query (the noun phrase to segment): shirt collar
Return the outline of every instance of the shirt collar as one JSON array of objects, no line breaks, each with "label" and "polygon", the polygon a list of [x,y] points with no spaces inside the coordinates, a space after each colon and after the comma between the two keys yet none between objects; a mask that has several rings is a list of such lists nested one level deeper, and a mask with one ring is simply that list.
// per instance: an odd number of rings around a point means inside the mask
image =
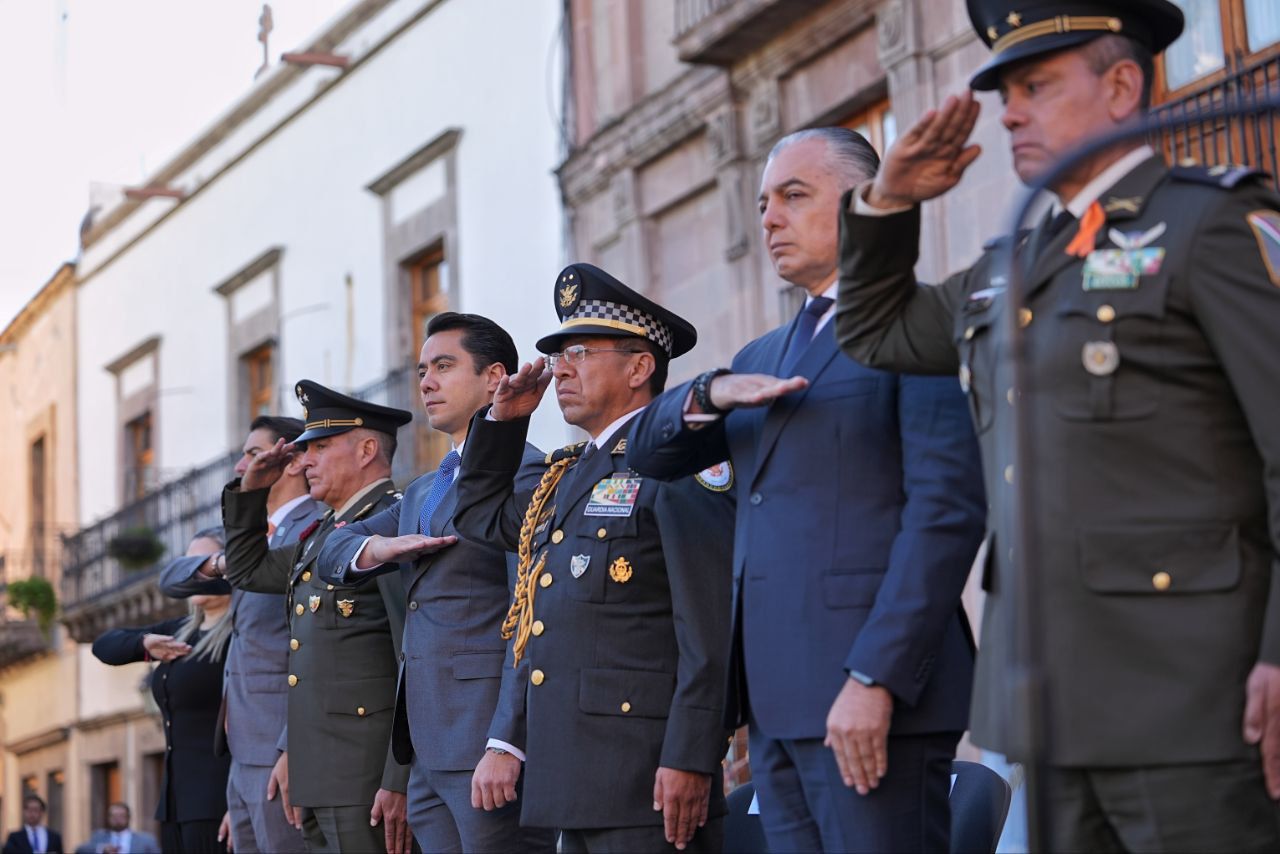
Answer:
[{"label": "shirt collar", "polygon": [[[1092,203],[1139,165],[1155,155],[1154,149],[1147,145],[1142,145],[1119,158],[1088,182],[1083,189],[1064,206],[1076,219],[1081,219]],[[1060,198],[1052,206],[1055,215],[1063,206]]]},{"label": "shirt collar", "polygon": [[642,406],[625,414],[606,427],[598,436],[594,437],[589,444],[599,448],[606,444],[619,429],[622,426],[629,420],[643,411],[646,407]]},{"label": "shirt collar", "polygon": [[268,518],[270,523],[278,527],[287,517],[289,513],[310,497],[308,492],[303,493],[288,501],[276,509]]},{"label": "shirt collar", "polygon": [[335,518],[339,518],[377,489],[384,485],[391,483],[390,478],[382,478],[370,484],[353,496],[339,509],[335,513]]}]

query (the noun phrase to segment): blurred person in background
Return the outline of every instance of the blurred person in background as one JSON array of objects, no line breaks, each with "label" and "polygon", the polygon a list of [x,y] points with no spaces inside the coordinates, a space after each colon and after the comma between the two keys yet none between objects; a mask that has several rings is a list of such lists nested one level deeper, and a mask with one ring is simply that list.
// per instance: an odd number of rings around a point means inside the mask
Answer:
[{"label": "blurred person in background", "polygon": [[[225,793],[230,761],[228,757],[214,755],[214,739],[217,729],[226,652],[231,632],[230,595],[204,595],[189,597],[190,614],[142,628],[117,628],[103,634],[93,643],[92,653],[105,664],[120,665],[143,661],[160,662],[151,675],[151,690],[163,717],[166,748],[160,799],[155,818],[161,823],[162,850],[187,854],[214,854],[224,849],[218,839],[220,823],[227,809]],[[224,547],[224,535],[220,527],[198,531],[186,552],[190,556],[218,554]]]},{"label": "blurred person in background", "polygon": [[23,827],[10,833],[3,848],[3,854],[60,854],[63,850],[60,835],[45,826],[46,805],[42,798],[33,793],[25,796],[23,800]]},{"label": "blurred person in background", "polygon": [[131,808],[123,802],[115,802],[108,807],[107,820],[107,827],[94,831],[87,843],[77,847],[76,854],[160,854],[161,850],[156,840],[150,833],[130,829]]}]

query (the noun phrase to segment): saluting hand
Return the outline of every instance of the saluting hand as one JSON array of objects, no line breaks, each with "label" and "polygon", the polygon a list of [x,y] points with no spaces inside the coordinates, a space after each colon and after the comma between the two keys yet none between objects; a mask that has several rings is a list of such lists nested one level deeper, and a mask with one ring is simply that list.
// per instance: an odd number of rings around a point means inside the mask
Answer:
[{"label": "saluting hand", "polygon": [[705,825],[708,816],[711,775],[659,767],[656,773],[653,810],[663,812],[666,839],[679,850],[683,850],[699,828]]},{"label": "saluting hand", "polygon": [[1264,662],[1258,662],[1251,671],[1246,684],[1246,704],[1244,716],[1244,740],[1250,744],[1259,744],[1267,790],[1272,800],[1280,800],[1280,667]]},{"label": "saluting hand", "polygon": [[[713,378],[708,390],[712,404],[723,410],[745,407],[766,406],[782,396],[806,388],[810,381],[800,376],[781,378],[766,374],[742,374],[730,373]],[[697,409],[695,401],[692,406]]]},{"label": "saluting hand", "polygon": [[285,468],[292,460],[296,452],[295,446],[280,438],[271,448],[254,456],[241,479],[241,491],[248,491],[269,488],[275,484],[283,474]]},{"label": "saluting hand", "polygon": [[152,660],[162,662],[174,660],[188,654],[192,648],[190,644],[180,641],[169,635],[151,634],[145,634],[142,640],[143,647]]},{"label": "saluting hand", "polygon": [[892,694],[880,685],[867,686],[850,677],[833,704],[827,719],[827,735],[823,744],[832,750],[845,785],[856,789],[861,796],[876,788],[887,772],[887,740],[893,708]]},{"label": "saluting hand", "polygon": [[458,539],[455,535],[436,537],[418,534],[412,534],[393,537],[371,536],[356,562],[356,569],[371,569],[381,564],[415,560],[423,555],[432,554],[456,543]]},{"label": "saluting hand", "polygon": [[375,827],[381,822],[384,826],[384,839],[386,854],[411,854],[412,842],[413,838],[407,823],[407,799],[404,793],[379,788],[376,794],[370,817],[370,826]]},{"label": "saluting hand", "polygon": [[552,373],[546,366],[545,357],[539,357],[531,363],[525,363],[516,374],[502,377],[495,391],[491,412],[495,420],[502,421],[513,420],[531,415],[537,408],[552,379]]},{"label": "saluting hand", "polygon": [[961,96],[950,95],[940,108],[926,112],[913,127],[890,147],[865,199],[872,207],[887,208],[911,206],[944,194],[958,184],[963,174],[982,152],[980,146],[967,144],[978,118],[980,108],[971,91]]}]

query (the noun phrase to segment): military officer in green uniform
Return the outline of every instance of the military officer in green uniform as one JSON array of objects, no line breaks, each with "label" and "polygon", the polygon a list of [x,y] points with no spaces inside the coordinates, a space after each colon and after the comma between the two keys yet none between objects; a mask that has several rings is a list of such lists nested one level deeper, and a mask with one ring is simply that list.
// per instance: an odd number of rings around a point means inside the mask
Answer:
[{"label": "military officer in green uniform", "polygon": [[[573,264],[558,276],[553,296],[562,327],[536,344],[546,355],[499,382],[489,416],[477,415],[467,439],[468,464],[459,475],[454,525],[465,538],[499,545],[518,554],[516,593],[503,630],[513,641],[502,693],[521,732],[499,737],[523,745],[526,758],[521,824],[562,829],[562,851],[721,850],[724,800],[719,766],[728,744],[723,715],[731,587],[732,477],[728,468],[666,483],[636,475],[625,459],[628,426],[665,384],[668,362],[693,348],[697,332],[690,324],[590,264]],[[564,420],[588,433],[592,440],[551,453],[537,488],[517,490],[512,483],[523,457],[528,420],[553,378]]]},{"label": "military officer in green uniform", "polygon": [[[234,587],[265,594],[287,590],[290,624],[288,675],[288,717],[282,757],[275,776],[285,789],[286,811],[302,831],[311,852],[408,852],[412,842],[405,819],[405,794],[409,768],[398,764],[389,752],[405,601],[398,579],[387,575],[370,585],[349,587],[324,583],[313,567],[325,539],[335,529],[379,512],[401,498],[390,478],[397,429],[411,420],[411,413],[347,397],[306,379],[295,386],[307,429],[290,446],[281,441],[252,461],[241,480],[231,481],[222,494],[228,551],[201,572],[224,575]],[[268,549],[266,495],[293,453],[299,453],[312,497],[328,505],[329,511],[292,546]]]},{"label": "military officer in green uniform", "polygon": [[[987,594],[971,729],[976,744],[1024,758],[1027,734],[1016,726],[1010,649],[1011,513],[1017,479],[1028,478],[1038,551],[1030,558],[1039,589],[1038,630],[1047,685],[1046,782],[1051,847],[1058,850],[1277,850],[1280,846],[1280,611],[1280,200],[1251,169],[1168,167],[1138,135],[1079,162],[1049,186],[1056,203],[1030,234],[998,241],[970,268],[931,288],[915,283],[921,203],[951,189],[981,152],[968,142],[979,108],[970,93],[926,114],[888,153],[879,175],[845,199],[837,333],[845,352],[867,364],[892,370],[960,374],[982,446],[990,516],[983,586]],[[994,55],[970,82],[975,90],[999,89],[1017,176],[1030,184],[1078,145],[1142,120],[1152,83],[1152,58],[1182,32],[1184,16],[1167,0],[969,1],[971,21]],[[1016,319],[1025,341],[1025,387],[1012,388],[1005,326],[1010,247],[1027,298]],[[1026,419],[1033,442],[1030,471],[1015,469],[1011,425],[1016,407]]]}]

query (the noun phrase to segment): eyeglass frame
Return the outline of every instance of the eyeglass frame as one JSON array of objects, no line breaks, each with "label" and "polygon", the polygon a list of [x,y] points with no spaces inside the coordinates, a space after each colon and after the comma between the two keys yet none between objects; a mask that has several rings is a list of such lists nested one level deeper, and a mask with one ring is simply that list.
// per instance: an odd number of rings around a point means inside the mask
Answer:
[{"label": "eyeglass frame", "polygon": [[562,351],[546,354],[548,368],[554,370],[558,362],[563,359],[566,364],[574,365],[585,361],[586,357],[592,353],[607,352],[625,353],[634,355],[643,353],[645,350],[640,350],[616,348],[602,348],[590,347],[580,344],[568,346]]}]

